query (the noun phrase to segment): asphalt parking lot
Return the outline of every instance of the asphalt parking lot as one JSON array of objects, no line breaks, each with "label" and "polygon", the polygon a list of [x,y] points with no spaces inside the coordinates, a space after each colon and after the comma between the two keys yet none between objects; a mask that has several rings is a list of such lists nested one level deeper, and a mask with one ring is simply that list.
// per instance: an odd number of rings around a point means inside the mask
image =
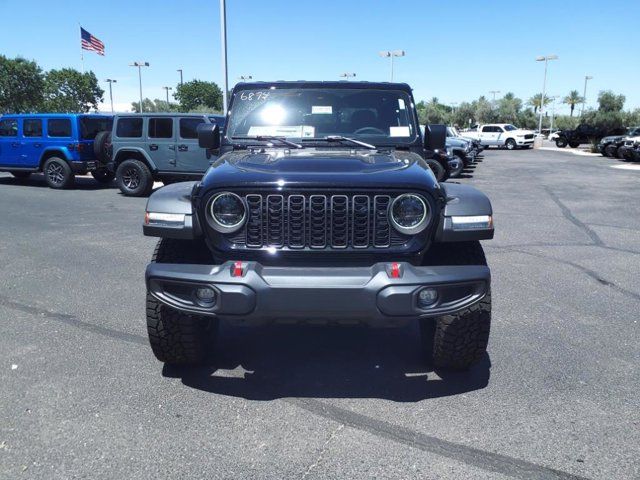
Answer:
[{"label": "asphalt parking lot", "polygon": [[180,478],[599,478],[640,478],[639,312],[640,300],[640,171],[610,168],[619,161],[560,152],[489,150],[480,163],[460,181],[477,186],[491,197],[495,209],[496,239],[484,243],[493,275],[493,324],[488,356],[468,373],[430,372],[422,362],[416,328],[387,330],[318,327],[222,328],[215,366],[186,372],[163,369],[146,344],[143,271],[156,242],[140,233],[145,199],[123,197],[115,187],[98,187],[90,178],[79,179],[76,191],[53,191],[37,176],[22,184],[0,173],[0,318],[0,479],[130,478],[135,479]]}]

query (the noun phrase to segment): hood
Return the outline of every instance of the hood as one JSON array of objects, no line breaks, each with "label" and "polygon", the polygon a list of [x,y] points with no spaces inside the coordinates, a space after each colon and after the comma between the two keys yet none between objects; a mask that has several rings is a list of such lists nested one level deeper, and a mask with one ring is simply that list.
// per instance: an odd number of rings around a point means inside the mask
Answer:
[{"label": "hood", "polygon": [[532,130],[522,129],[518,128],[518,129],[510,131],[511,132],[505,132],[506,134],[525,135],[531,134],[535,134],[536,133]]},{"label": "hood", "polygon": [[446,140],[446,145],[449,146],[456,147],[460,147],[464,148],[469,144],[469,140],[463,139],[459,137],[448,137]]},{"label": "hood", "polygon": [[622,135],[617,135],[615,136],[611,136],[603,137],[600,141],[600,143],[604,143],[617,142],[622,140],[626,137]]},{"label": "hood", "polygon": [[425,161],[418,154],[407,151],[383,151],[359,149],[355,150],[339,149],[320,149],[308,148],[297,150],[291,150],[280,148],[271,148],[259,150],[238,150],[226,153],[213,163],[203,178],[202,184],[205,189],[236,187],[253,187],[258,186],[268,188],[299,187],[390,188],[416,188],[421,190],[439,188],[434,176]]}]

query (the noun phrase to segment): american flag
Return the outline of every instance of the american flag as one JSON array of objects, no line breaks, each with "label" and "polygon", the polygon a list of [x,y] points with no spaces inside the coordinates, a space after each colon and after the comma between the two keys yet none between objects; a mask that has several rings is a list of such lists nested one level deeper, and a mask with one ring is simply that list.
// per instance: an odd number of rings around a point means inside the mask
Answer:
[{"label": "american flag", "polygon": [[93,51],[100,55],[104,56],[105,52],[105,48],[104,43],[97,38],[92,35],[87,31],[81,27],[81,46],[83,50]]}]

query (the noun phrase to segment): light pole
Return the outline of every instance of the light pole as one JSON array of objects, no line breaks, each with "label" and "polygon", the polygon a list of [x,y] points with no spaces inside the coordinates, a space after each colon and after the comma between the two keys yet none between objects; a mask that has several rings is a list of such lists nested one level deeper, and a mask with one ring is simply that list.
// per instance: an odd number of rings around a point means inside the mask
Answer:
[{"label": "light pole", "polygon": [[113,83],[117,83],[117,80],[113,79],[106,79],[106,83],[107,81],[109,84],[109,91],[111,108],[111,112],[114,113],[113,95],[112,90],[112,85]]},{"label": "light pole", "polygon": [[167,108],[169,108],[169,90],[172,90],[172,87],[167,86],[163,86],[165,87],[161,87],[166,90],[166,96]]},{"label": "light pole", "polygon": [[137,67],[139,72],[139,89],[140,101],[139,108],[140,112],[138,113],[143,113],[143,100],[142,89],[141,72],[141,68],[144,67],[148,67],[150,66],[149,62],[136,61],[128,65],[133,67]]},{"label": "light pole", "polygon": [[226,116],[227,112],[227,100],[228,88],[227,55],[227,47],[226,24],[226,0],[220,0],[220,11],[221,33],[222,64],[223,72],[223,81],[224,85],[223,92],[223,112]]},{"label": "light pole", "polygon": [[179,73],[180,77],[180,85],[184,84],[183,83],[183,69],[178,69],[176,71]]},{"label": "light pole", "polygon": [[548,55],[546,56],[540,56],[536,58],[536,61],[544,61],[545,63],[543,86],[541,98],[539,125],[538,132],[541,133],[542,128],[543,112],[545,101],[545,95],[547,74],[548,62],[550,60],[557,60],[559,57],[556,55]]},{"label": "light pole", "polygon": [[402,57],[406,54],[404,50],[395,50],[393,51],[380,51],[379,54],[382,57],[389,57],[390,59],[390,81],[393,82],[394,72],[394,57]]},{"label": "light pole", "polygon": [[345,78],[347,81],[349,78],[353,78],[356,77],[356,74],[351,72],[343,72],[345,73],[341,73],[340,76],[341,78]]},{"label": "light pole", "polygon": [[593,78],[593,76],[587,76],[589,75],[585,76],[584,90],[583,95],[583,99],[581,113],[580,117],[581,116],[582,118],[584,111],[586,102],[586,98],[587,84],[588,80],[594,79]]},{"label": "light pole", "polygon": [[241,75],[239,78],[240,81],[244,82],[250,80],[252,80],[252,76],[250,75]]}]

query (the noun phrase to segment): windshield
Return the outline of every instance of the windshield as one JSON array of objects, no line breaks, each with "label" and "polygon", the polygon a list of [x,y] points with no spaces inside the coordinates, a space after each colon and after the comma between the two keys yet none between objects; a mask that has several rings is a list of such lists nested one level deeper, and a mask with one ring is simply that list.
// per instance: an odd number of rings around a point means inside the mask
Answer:
[{"label": "windshield", "polygon": [[510,125],[505,125],[504,128],[505,131],[511,131],[518,130],[518,128],[513,125],[508,124]]},{"label": "windshield", "polygon": [[80,117],[79,122],[80,122],[81,138],[84,140],[94,140],[98,132],[105,130],[111,130],[113,122],[112,117]]},{"label": "windshield", "polygon": [[413,107],[409,95],[404,91],[364,89],[337,89],[285,88],[283,89],[250,89],[238,91],[234,95],[231,113],[225,135],[229,140],[235,137],[280,136],[292,140],[304,140],[321,139],[328,136],[345,136],[375,144],[388,144],[409,143],[415,140],[418,133],[413,114]]}]

